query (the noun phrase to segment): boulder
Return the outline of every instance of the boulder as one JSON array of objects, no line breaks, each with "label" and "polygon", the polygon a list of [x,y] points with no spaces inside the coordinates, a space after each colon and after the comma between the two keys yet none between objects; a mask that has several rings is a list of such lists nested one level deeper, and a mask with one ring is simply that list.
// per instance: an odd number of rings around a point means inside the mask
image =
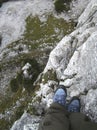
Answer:
[{"label": "boulder", "polygon": [[39,121],[40,123],[40,118],[36,116],[32,116],[29,114],[25,112],[24,113],[20,119],[16,121],[10,130],[37,130],[38,129]]}]

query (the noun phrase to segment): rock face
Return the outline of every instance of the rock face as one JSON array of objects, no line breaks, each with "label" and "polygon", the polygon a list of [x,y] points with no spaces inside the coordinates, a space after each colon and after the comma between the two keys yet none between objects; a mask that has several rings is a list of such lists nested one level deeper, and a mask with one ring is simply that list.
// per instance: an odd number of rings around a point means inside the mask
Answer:
[{"label": "rock face", "polygon": [[[52,70],[56,72],[58,81],[60,84],[64,84],[67,88],[68,92],[68,101],[71,97],[76,96],[80,97],[82,105],[82,112],[86,113],[91,119],[97,122],[97,75],[97,2],[96,0],[92,0],[87,2],[87,5],[83,12],[78,19],[78,22],[76,30],[69,35],[64,37],[56,47],[50,54],[50,56],[47,64],[45,68],[43,74],[48,73],[49,70]],[[48,105],[48,101],[47,99],[47,103]],[[53,88],[52,91],[53,93]]]},{"label": "rock face", "polygon": [[32,116],[25,112],[19,120],[15,122],[14,126],[9,130],[37,130],[37,128],[39,124],[40,118],[35,116]]}]

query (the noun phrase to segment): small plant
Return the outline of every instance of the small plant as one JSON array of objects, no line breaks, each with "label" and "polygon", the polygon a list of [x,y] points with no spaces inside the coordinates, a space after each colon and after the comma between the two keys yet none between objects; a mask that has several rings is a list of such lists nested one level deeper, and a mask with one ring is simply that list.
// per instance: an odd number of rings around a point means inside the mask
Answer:
[{"label": "small plant", "polygon": [[58,81],[57,76],[55,71],[51,69],[52,70],[48,70],[45,74],[44,73],[42,77],[44,85],[46,83],[47,83],[48,80],[51,80]]},{"label": "small plant", "polygon": [[21,117],[24,112],[24,108],[27,107],[22,105],[16,109],[15,114],[16,117],[14,118],[19,119]]},{"label": "small plant", "polygon": [[10,82],[10,84],[12,92],[17,92],[19,87],[18,83],[16,78],[13,78]]},{"label": "small plant", "polygon": [[72,0],[66,1],[68,0],[64,1],[66,0],[56,0],[54,4],[55,6],[55,10],[59,13],[64,12],[62,11],[67,11],[71,8],[68,6],[70,6],[69,2]]},{"label": "small plant", "polygon": [[33,88],[33,84],[34,82],[37,78],[37,77],[41,71],[40,66],[34,58],[33,59],[27,58],[29,59],[24,59],[23,64],[22,62],[23,66],[27,63],[30,63],[31,67],[27,70],[29,75],[29,77],[24,77],[23,71],[18,72],[15,78],[13,78],[10,82],[11,91],[14,92],[16,92],[20,89],[18,88],[23,88],[24,87],[27,91],[29,94],[31,92]]},{"label": "small plant", "polygon": [[2,119],[2,121],[0,118],[0,130],[8,130],[9,128],[9,123],[6,119]]}]

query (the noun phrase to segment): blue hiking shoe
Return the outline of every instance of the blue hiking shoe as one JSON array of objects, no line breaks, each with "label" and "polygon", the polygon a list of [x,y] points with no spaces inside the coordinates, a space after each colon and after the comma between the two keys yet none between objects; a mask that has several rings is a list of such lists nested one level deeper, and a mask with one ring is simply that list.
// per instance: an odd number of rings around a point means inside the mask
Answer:
[{"label": "blue hiking shoe", "polygon": [[67,107],[67,111],[70,112],[80,112],[80,107],[81,107],[79,98],[77,97],[73,97]]},{"label": "blue hiking shoe", "polygon": [[61,85],[58,86],[60,87],[56,90],[53,100],[53,102],[58,103],[61,105],[65,106],[66,105],[66,101],[67,93],[65,86]]}]

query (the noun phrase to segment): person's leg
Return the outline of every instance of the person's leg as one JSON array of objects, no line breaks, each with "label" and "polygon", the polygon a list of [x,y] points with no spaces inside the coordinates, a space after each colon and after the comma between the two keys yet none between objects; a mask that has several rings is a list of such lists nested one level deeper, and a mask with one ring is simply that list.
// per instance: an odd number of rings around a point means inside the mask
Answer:
[{"label": "person's leg", "polygon": [[70,129],[73,130],[97,130],[97,124],[89,121],[91,120],[86,116],[84,114],[80,113],[80,108],[81,104],[80,106],[80,100],[78,98],[74,97],[70,102],[68,106],[67,110],[71,113],[69,117],[70,121]]},{"label": "person's leg", "polygon": [[40,124],[39,129],[37,130],[69,130],[69,124],[68,113],[65,108],[66,102],[66,98],[67,94],[65,89],[63,89],[61,85],[60,87],[62,88],[59,88],[55,93],[53,103],[48,110],[44,118]]},{"label": "person's leg", "polygon": [[70,118],[71,130],[97,130],[97,123],[91,122],[89,118],[83,114],[81,113],[72,113],[69,118]]}]

